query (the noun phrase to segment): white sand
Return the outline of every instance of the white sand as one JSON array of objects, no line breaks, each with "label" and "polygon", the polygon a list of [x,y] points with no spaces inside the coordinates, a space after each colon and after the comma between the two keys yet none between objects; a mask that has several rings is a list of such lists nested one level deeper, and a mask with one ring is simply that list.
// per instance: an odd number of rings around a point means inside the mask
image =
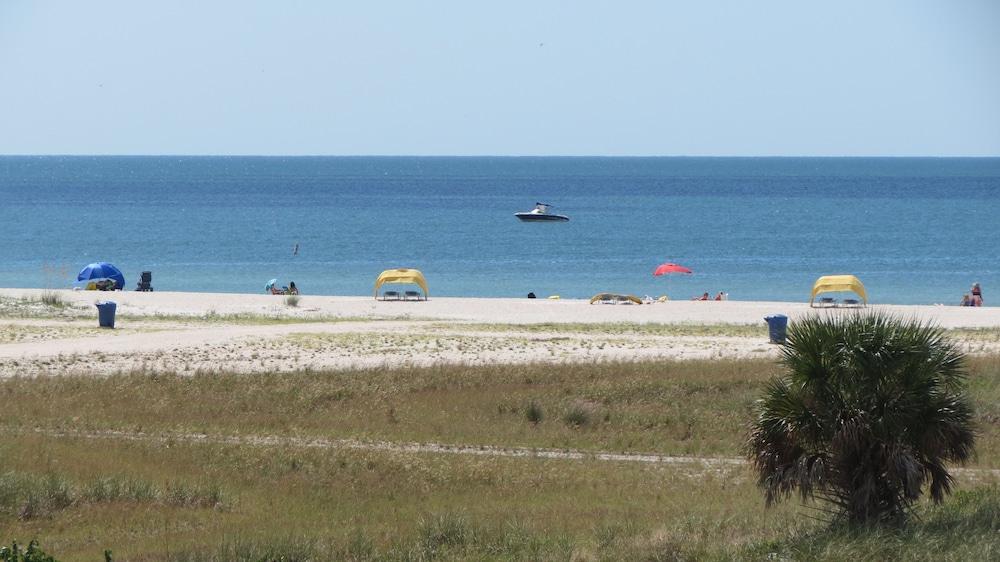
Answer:
[{"label": "white sand", "polygon": [[[774,357],[777,349],[767,344],[764,316],[779,313],[794,319],[810,314],[850,314],[853,309],[810,309],[807,303],[716,301],[674,301],[649,305],[591,305],[584,300],[437,298],[424,302],[376,301],[370,297],[331,297],[302,295],[297,307],[288,307],[283,296],[263,295],[156,292],[152,293],[57,291],[69,306],[57,309],[25,304],[21,299],[39,300],[44,291],[28,289],[0,289],[5,305],[0,308],[0,376],[70,373],[97,374],[135,370],[264,372],[315,369],[460,363],[565,362],[616,361],[649,358],[696,359],[731,357]],[[875,305],[869,308],[916,318],[948,328],[1000,328],[1000,308],[984,307]],[[619,324],[734,325],[755,326],[760,331],[740,328],[736,337],[710,330],[708,335],[672,335],[669,330],[581,330],[579,324]],[[118,303],[116,330],[97,330],[96,301],[108,299]],[[972,353],[1000,352],[1000,337],[988,337],[962,343]],[[484,329],[474,324],[542,324],[578,325],[493,329]]]},{"label": "white sand", "polygon": [[[313,316],[380,319],[419,318],[486,323],[596,323],[619,322],[651,323],[748,324],[760,324],[768,314],[785,314],[791,319],[814,313],[848,314],[853,308],[811,309],[807,303],[731,301],[672,301],[650,305],[591,305],[585,300],[558,300],[514,298],[432,298],[427,301],[376,301],[370,297],[318,296],[302,295],[298,308],[288,307],[283,296],[227,293],[54,291],[68,302],[81,307],[90,307],[98,300],[113,300],[119,305],[118,314],[153,315],[258,314],[297,317]],[[1000,328],[1000,307],[969,307],[930,305],[876,305],[867,308],[934,322],[945,328]],[[35,289],[0,289],[0,297],[38,299],[44,291]]]}]

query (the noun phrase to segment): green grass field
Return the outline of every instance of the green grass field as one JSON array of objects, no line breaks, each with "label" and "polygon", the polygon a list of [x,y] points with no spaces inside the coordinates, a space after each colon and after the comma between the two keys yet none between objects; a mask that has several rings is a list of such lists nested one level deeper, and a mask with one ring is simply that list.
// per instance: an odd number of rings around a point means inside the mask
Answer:
[{"label": "green grass field", "polygon": [[[149,373],[96,377],[13,378],[0,381],[0,541],[40,539],[44,549],[61,560],[99,560],[107,547],[121,560],[344,559],[431,560],[468,559],[665,560],[688,559],[881,559],[890,555],[901,560],[984,559],[999,557],[1000,500],[995,469],[1000,467],[1000,357],[970,358],[970,390],[977,408],[979,456],[959,478],[959,494],[940,506],[920,505],[920,518],[904,530],[831,529],[816,506],[790,503],[767,510],[747,467],[738,465],[668,464],[490,456],[308,446],[309,439],[437,443],[449,445],[542,448],[739,458],[752,403],[777,367],[772,361],[730,360],[577,365],[443,366],[434,368],[286,374],[177,376]],[[240,437],[242,444],[226,443],[226,437]],[[190,435],[206,434],[202,443]]]}]

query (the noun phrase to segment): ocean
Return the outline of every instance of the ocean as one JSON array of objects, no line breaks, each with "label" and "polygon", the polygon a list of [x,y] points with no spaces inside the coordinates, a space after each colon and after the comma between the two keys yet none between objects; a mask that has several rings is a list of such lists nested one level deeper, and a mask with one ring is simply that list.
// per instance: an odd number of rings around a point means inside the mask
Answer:
[{"label": "ocean", "polygon": [[[863,280],[872,303],[957,304],[973,282],[981,282],[986,306],[1000,300],[1000,158],[671,158],[471,157],[119,157],[0,156],[0,218],[5,236],[0,287],[69,288],[87,262],[110,261],[123,270],[130,291],[142,270],[152,270],[154,290],[261,293],[269,278],[295,282],[304,295],[369,295],[380,270],[409,266],[423,271],[434,296],[519,297],[529,293],[580,299],[604,291],[687,299],[705,292],[727,292],[733,300],[807,301],[813,281],[821,275],[851,273]],[[553,224],[520,223],[512,213],[528,210],[544,201],[572,220]],[[693,275],[653,278],[653,269],[662,262],[676,262],[695,270]]]}]

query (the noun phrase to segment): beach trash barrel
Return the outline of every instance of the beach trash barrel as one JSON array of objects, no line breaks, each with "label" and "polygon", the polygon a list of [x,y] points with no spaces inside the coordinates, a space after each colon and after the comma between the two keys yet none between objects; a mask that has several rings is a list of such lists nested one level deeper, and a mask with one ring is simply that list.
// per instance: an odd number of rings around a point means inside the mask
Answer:
[{"label": "beach trash barrel", "polygon": [[764,319],[768,325],[770,343],[779,344],[784,344],[786,339],[786,332],[788,319],[786,315],[778,314],[767,316]]},{"label": "beach trash barrel", "polygon": [[114,328],[116,309],[117,306],[115,302],[111,301],[104,302],[95,303],[98,310],[99,322],[99,327]]}]

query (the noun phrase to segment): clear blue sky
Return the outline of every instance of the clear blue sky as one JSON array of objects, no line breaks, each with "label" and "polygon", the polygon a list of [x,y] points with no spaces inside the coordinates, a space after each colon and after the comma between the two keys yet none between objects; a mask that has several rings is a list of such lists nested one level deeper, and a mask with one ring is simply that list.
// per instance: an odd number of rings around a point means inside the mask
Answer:
[{"label": "clear blue sky", "polygon": [[177,1],[166,2],[1,0],[0,17],[0,154],[663,155],[1000,155],[1000,2],[993,0],[843,0],[839,2],[757,1],[544,2],[394,1],[379,2]]}]

